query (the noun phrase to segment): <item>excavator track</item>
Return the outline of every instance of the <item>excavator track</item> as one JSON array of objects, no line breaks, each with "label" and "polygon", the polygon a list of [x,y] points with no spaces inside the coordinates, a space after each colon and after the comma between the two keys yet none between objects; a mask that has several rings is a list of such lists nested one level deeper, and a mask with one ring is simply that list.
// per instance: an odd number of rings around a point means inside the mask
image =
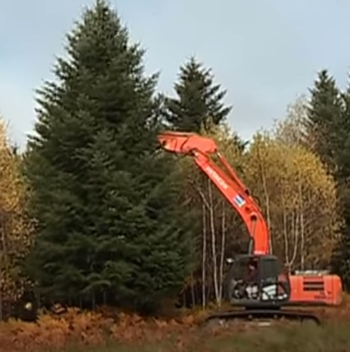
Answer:
[{"label": "excavator track", "polygon": [[206,323],[209,323],[215,321],[222,325],[226,322],[235,321],[250,321],[250,322],[262,320],[265,321],[267,320],[272,321],[284,320],[293,321],[297,322],[302,323],[307,321],[312,322],[319,326],[321,325],[321,319],[311,312],[300,310],[271,309],[247,309],[245,310],[233,310],[214,313],[210,315],[206,318]]}]

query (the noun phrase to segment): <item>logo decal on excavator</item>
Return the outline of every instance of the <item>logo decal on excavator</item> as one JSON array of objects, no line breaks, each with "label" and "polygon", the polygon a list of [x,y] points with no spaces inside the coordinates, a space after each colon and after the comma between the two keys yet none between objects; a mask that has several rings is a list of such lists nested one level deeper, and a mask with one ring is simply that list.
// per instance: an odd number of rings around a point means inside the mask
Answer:
[{"label": "logo decal on excavator", "polygon": [[238,193],[234,198],[234,202],[240,207],[242,207],[245,203],[245,201],[243,197],[241,197]]},{"label": "logo decal on excavator", "polygon": [[223,180],[221,176],[219,176],[217,172],[208,165],[205,168],[205,170],[209,175],[210,176],[224,189],[228,189],[228,187],[227,183]]}]

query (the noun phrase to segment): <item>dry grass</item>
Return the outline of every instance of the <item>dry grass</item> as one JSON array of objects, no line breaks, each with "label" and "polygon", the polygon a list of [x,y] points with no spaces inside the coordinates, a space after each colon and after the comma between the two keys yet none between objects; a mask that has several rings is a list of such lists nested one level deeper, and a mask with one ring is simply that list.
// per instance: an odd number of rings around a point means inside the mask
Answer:
[{"label": "dry grass", "polygon": [[98,313],[79,312],[71,309],[61,317],[54,317],[47,315],[41,316],[37,324],[14,321],[0,324],[0,352],[55,352],[59,351],[70,352],[124,352],[181,351],[188,352],[192,351],[247,352],[251,351],[288,352],[350,352],[350,307],[349,300],[345,300],[344,306],[334,309],[322,309],[318,312],[328,323],[321,327],[311,325],[277,324],[273,327],[258,327],[240,323],[232,325],[228,328],[210,329],[202,327],[199,323],[202,319],[202,315],[197,313],[166,320],[145,320],[135,315],[129,315],[109,310]]},{"label": "dry grass", "polygon": [[142,343],[118,343],[112,342],[108,343],[103,346],[85,347],[71,347],[64,350],[64,352],[172,352],[179,351],[190,352],[194,351],[209,352],[249,352],[251,351],[260,352],[345,352],[350,351],[350,340],[348,337],[350,324],[344,324],[340,325],[334,324],[321,328],[312,326],[302,327],[293,327],[263,328],[253,331],[245,331],[241,332],[233,331],[221,331],[220,334],[209,335],[198,330],[191,338],[184,336],[171,336],[161,341]]}]

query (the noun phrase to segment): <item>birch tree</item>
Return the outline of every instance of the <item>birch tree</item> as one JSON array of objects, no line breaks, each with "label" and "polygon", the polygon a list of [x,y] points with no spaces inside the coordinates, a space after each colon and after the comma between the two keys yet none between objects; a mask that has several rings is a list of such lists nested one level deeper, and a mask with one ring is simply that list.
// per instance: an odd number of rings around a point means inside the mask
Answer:
[{"label": "birch tree", "polygon": [[307,133],[308,123],[308,103],[307,99],[305,95],[300,95],[295,101],[288,105],[287,110],[287,114],[285,118],[276,121],[274,128],[272,132],[276,140],[280,141],[289,146],[299,145],[303,145],[311,149],[313,142],[311,136]]},{"label": "birch tree", "polygon": [[256,135],[253,139],[245,165],[245,176],[254,196],[259,202],[266,218],[270,220],[270,228],[273,247],[273,251],[294,268],[319,267],[330,260],[332,250],[338,241],[339,228],[341,220],[337,214],[337,204],[336,189],[334,179],[328,175],[325,167],[317,156],[301,145],[291,145],[272,138],[268,133]]},{"label": "birch tree", "polygon": [[20,298],[29,282],[22,275],[20,263],[30,248],[32,235],[31,224],[25,214],[26,201],[28,194],[26,185],[20,171],[20,160],[15,154],[11,146],[7,136],[7,130],[4,121],[0,118],[0,219],[0,283],[1,307],[4,301],[13,301]]},{"label": "birch tree", "polygon": [[[213,184],[211,180],[195,165],[193,160],[190,157],[179,160],[179,167],[181,167],[184,177],[184,185],[182,194],[183,202],[188,207],[197,209],[199,225],[197,236],[197,246],[196,251],[199,259],[194,275],[196,279],[192,284],[196,285],[196,291],[201,291],[196,295],[204,308],[209,301],[214,300],[218,306],[221,304],[224,293],[223,287],[226,272],[225,257],[232,255],[232,252],[237,252],[247,238],[245,230],[235,211]],[[226,157],[231,165],[238,169],[242,169],[241,165],[243,156],[243,145],[235,134],[225,125],[218,126],[212,125],[210,129],[202,130],[201,134],[215,140],[221,153]],[[191,288],[191,295],[193,299],[193,288]],[[218,162],[214,156],[213,161]]]}]

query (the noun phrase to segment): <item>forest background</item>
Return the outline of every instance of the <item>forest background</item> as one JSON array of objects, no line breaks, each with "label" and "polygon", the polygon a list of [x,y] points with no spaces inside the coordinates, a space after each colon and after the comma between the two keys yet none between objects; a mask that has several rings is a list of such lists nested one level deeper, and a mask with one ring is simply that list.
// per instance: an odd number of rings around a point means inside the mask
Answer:
[{"label": "forest background", "polygon": [[247,249],[248,235],[244,224],[211,183],[195,166],[191,159],[179,158],[159,150],[157,135],[165,130],[195,132],[213,138],[260,205],[271,232],[271,250],[294,270],[328,269],[340,275],[345,289],[350,289],[350,87],[341,92],[330,72],[321,68],[311,87],[287,107],[286,116],[275,124],[273,130],[259,130],[249,141],[243,140],[228,123],[227,116],[235,107],[223,102],[226,92],[215,80],[214,73],[193,56],[179,68],[178,78],[174,85],[174,98],[157,92],[158,73],[147,77],[144,70],[142,45],[131,42],[129,33],[115,10],[102,0],[98,0],[93,7],[87,9],[67,37],[66,56],[58,58],[54,65],[55,81],[46,81],[37,93],[38,108],[34,134],[29,137],[25,152],[21,152],[9,141],[4,120],[0,132],[0,230],[0,312],[6,304],[32,291],[42,304],[60,303],[71,306],[94,308],[102,303],[145,313],[157,311],[164,302],[189,306],[207,307],[211,302],[220,305],[223,299],[226,267],[224,259]]}]

